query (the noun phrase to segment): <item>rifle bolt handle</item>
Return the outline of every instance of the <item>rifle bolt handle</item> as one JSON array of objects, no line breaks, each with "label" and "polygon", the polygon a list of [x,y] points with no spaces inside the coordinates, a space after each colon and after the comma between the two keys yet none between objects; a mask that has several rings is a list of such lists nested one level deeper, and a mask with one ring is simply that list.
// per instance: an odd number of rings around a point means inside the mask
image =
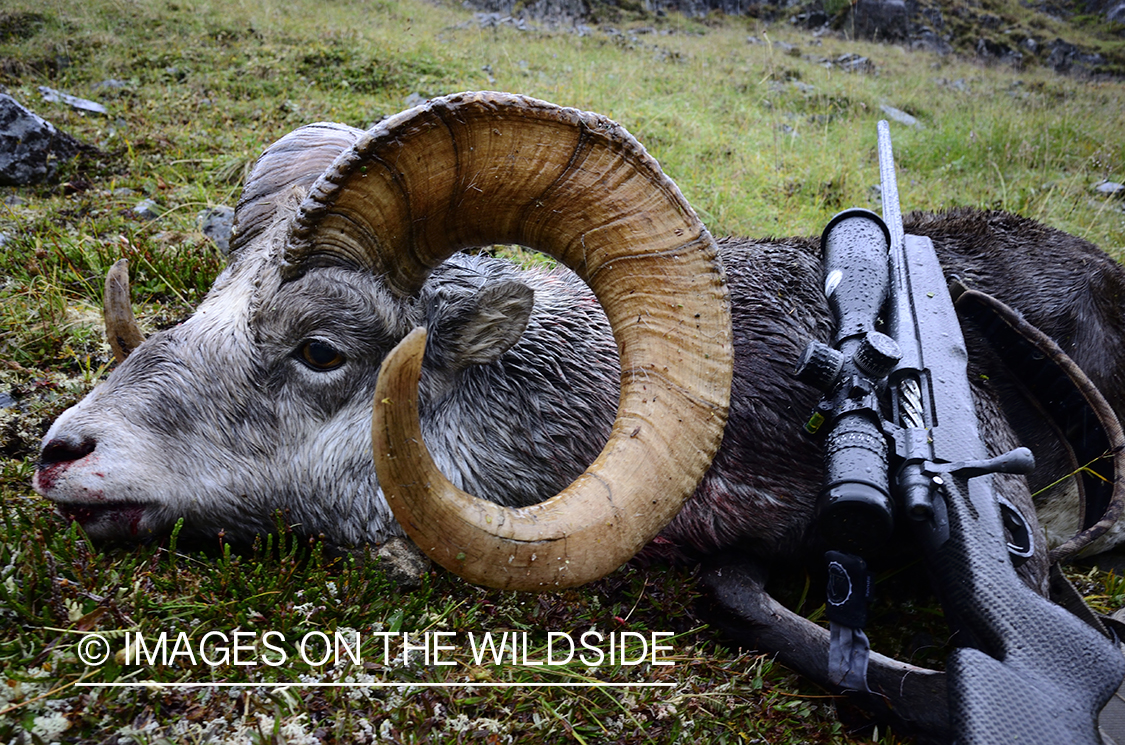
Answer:
[{"label": "rifle bolt handle", "polygon": [[983,475],[996,473],[1015,474],[1028,474],[1034,469],[1035,461],[1032,453],[1027,447],[1019,447],[1000,455],[986,460],[965,461],[948,465],[948,471],[956,474],[962,478],[968,479]]}]

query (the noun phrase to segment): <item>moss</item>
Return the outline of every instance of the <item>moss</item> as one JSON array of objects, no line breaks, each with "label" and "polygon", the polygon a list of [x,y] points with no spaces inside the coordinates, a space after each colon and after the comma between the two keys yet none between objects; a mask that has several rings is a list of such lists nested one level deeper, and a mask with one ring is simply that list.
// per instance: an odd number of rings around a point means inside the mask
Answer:
[{"label": "moss", "polygon": [[644,4],[639,0],[588,0],[588,4],[591,20],[596,23],[607,24],[622,24],[633,22],[650,20],[652,16],[645,8]]},{"label": "moss", "polygon": [[17,12],[0,13],[0,43],[26,40],[36,35],[44,25],[48,23],[48,17],[42,14],[34,12]]},{"label": "moss", "polygon": [[454,73],[433,59],[423,56],[409,57],[396,55],[382,49],[377,54],[366,54],[356,51],[352,46],[320,46],[303,54],[297,62],[297,73],[324,88],[345,87],[359,93],[377,93],[385,90],[402,91],[426,90],[434,84],[448,77],[453,77]]}]

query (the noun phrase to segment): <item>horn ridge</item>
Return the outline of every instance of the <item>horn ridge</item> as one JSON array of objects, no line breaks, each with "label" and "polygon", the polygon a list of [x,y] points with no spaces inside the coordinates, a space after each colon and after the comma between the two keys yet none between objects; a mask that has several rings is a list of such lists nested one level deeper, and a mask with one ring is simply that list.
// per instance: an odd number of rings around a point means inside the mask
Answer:
[{"label": "horn ridge", "polygon": [[323,174],[326,168],[344,151],[351,147],[364,132],[345,125],[321,122],[304,126],[275,142],[260,156],[248,175],[235,211],[235,217],[229,253],[233,259],[240,254],[242,247],[251,243],[266,230],[275,218],[279,199],[294,188],[306,190]]},{"label": "horn ridge", "polygon": [[397,519],[414,541],[440,564],[477,583],[515,589],[578,585],[613,571],[656,535],[692,493],[719,447],[729,402],[732,360],[729,298],[715,242],[660,165],[623,127],[601,116],[504,93],[465,93],[437,100],[382,121],[337,158],[313,187],[290,224],[285,271],[299,273],[327,263],[349,263],[379,274],[399,293],[413,295],[436,266],[462,247],[513,242],[549,253],[578,273],[591,287],[607,313],[621,356],[621,394],[616,420],[602,453],[572,485],[540,504],[508,509],[453,487],[425,451],[417,409],[418,386],[425,343],[424,332],[411,333],[383,362],[375,395],[372,435],[377,478]]}]

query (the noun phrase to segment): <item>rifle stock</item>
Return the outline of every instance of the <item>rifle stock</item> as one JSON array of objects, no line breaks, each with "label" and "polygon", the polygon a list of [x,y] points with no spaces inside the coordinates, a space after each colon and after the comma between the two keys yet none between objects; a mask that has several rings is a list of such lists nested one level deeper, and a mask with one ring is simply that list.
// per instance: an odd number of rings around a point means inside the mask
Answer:
[{"label": "rifle stock", "polygon": [[[910,449],[919,438],[898,433],[896,449],[902,462],[916,470],[901,469],[898,482],[904,502],[907,489],[929,481],[929,512],[912,513],[910,523],[921,544],[950,624],[961,633],[965,646],[954,651],[946,669],[952,729],[961,743],[1098,743],[1097,715],[1125,676],[1125,661],[1115,644],[1079,618],[1031,590],[1016,574],[1002,521],[1001,506],[992,490],[989,473],[1018,472],[1029,465],[1018,451],[989,460],[978,430],[963,340],[943,274],[929,239],[905,236],[901,276],[906,278],[911,317],[891,320],[892,337],[915,336],[919,358],[890,375],[897,384],[916,376],[922,380],[932,456],[919,464]],[[892,256],[892,297],[896,266]]]},{"label": "rifle stock", "polygon": [[[826,445],[826,487],[818,504],[818,527],[832,548],[859,553],[885,539],[896,514],[905,518],[922,549],[948,618],[963,646],[951,654],[947,678],[952,730],[961,745],[997,743],[1096,745],[1098,713],[1125,677],[1125,659],[1111,640],[1074,615],[1030,589],[1017,575],[1014,562],[1032,553],[1032,532],[1015,509],[996,498],[989,474],[1029,472],[1035,463],[1026,447],[990,458],[980,431],[968,370],[968,355],[949,289],[931,240],[903,234],[888,125],[880,121],[879,142],[885,225],[864,238],[849,224],[880,219],[854,210],[837,216],[824,231],[826,291],[839,328],[833,349],[813,342],[799,366],[798,375],[827,392],[818,411],[831,419]],[[1003,520],[1015,523],[1027,545],[1010,546]],[[871,246],[883,247],[887,268],[870,266]],[[871,432],[873,420],[876,434],[892,444],[881,450]],[[890,344],[876,328],[876,315],[882,319]],[[870,476],[889,465],[888,481]],[[877,364],[868,363],[872,350],[882,353]],[[850,244],[863,240],[870,245],[856,248]],[[892,500],[883,501],[887,482]]]}]

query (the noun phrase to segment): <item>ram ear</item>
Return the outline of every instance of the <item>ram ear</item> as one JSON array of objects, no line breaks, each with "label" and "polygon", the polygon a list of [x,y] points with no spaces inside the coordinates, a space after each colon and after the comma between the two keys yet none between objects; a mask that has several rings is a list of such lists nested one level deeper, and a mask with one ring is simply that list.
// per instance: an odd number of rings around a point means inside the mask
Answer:
[{"label": "ram ear", "polygon": [[528,324],[534,303],[534,292],[526,285],[517,281],[504,281],[487,285],[478,292],[460,300],[441,314],[441,320],[430,329],[426,354],[430,364],[439,369],[455,372],[473,365],[483,365],[495,361],[519,340]]}]

